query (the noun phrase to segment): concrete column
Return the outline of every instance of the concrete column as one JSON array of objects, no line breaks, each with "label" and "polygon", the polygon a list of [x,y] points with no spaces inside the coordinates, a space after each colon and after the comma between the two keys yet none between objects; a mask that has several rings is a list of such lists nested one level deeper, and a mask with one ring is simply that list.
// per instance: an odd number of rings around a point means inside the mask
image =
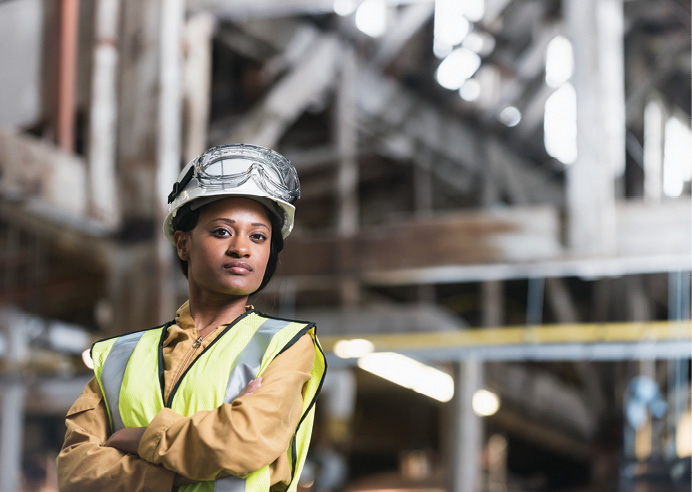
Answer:
[{"label": "concrete column", "polygon": [[567,203],[569,218],[568,241],[571,249],[586,254],[607,255],[615,252],[615,178],[623,174],[625,159],[624,45],[624,17],[622,0],[563,0],[567,31],[572,43],[574,58],[574,71],[573,82],[577,98],[577,161],[567,170]]}]

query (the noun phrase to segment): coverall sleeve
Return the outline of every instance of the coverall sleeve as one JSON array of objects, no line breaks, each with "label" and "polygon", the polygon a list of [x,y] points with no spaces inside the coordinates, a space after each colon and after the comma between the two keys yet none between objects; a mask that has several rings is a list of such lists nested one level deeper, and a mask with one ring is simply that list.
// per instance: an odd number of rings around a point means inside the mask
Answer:
[{"label": "coverall sleeve", "polygon": [[166,408],[162,409],[147,427],[139,446],[138,453],[143,459],[196,481],[212,480],[221,473],[230,474],[243,477],[275,462],[288,448],[302,412],[302,388],[310,378],[315,353],[315,349],[310,335],[304,335],[292,346],[273,360],[262,375],[261,387],[256,391],[210,411],[200,411],[189,417],[183,417]]},{"label": "coverall sleeve", "polygon": [[80,396],[68,411],[66,419],[67,430],[64,444],[57,458],[57,471],[60,492],[76,492],[104,490],[116,492],[172,492],[175,473],[148,462],[135,455],[124,453],[112,447],[103,446],[109,435],[109,419],[100,387],[96,379],[92,378]]}]

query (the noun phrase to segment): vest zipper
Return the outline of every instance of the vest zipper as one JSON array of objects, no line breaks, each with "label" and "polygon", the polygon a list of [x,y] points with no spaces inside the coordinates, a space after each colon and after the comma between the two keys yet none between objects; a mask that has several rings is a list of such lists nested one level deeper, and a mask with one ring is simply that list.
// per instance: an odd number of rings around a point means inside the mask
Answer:
[{"label": "vest zipper", "polygon": [[[181,365],[169,395],[167,401],[164,401],[164,407],[171,408],[173,399],[182,380],[195,362],[194,360],[185,370],[181,369],[186,366],[189,359],[193,354],[196,349],[200,347],[202,342],[209,334],[203,338],[199,337],[193,344],[193,349],[188,354],[185,360],[185,363]],[[247,311],[225,326],[223,330],[213,339],[207,347],[204,347],[200,355],[202,354],[218,341],[226,332],[238,324],[244,318],[256,312],[254,308]],[[162,354],[164,337],[163,336],[160,342],[159,353]],[[161,371],[160,375],[162,387],[162,391],[161,396],[164,397],[163,384],[163,375]],[[163,367],[163,358],[160,354],[160,366]],[[195,346],[199,341],[199,345]]]},{"label": "vest zipper", "polygon": [[[185,358],[179,367],[172,384],[170,388],[175,388],[182,374],[188,366],[188,363],[197,350],[201,346],[204,339],[216,330],[211,330],[213,331],[209,333],[204,337],[199,336],[192,345],[192,349],[188,352]],[[170,402],[170,393],[168,399]]]}]

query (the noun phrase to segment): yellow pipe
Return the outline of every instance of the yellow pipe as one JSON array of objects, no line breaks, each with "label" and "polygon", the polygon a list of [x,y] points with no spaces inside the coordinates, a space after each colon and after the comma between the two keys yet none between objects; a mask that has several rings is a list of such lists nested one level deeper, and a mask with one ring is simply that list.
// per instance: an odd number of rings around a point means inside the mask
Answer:
[{"label": "yellow pipe", "polygon": [[373,343],[376,351],[401,351],[457,347],[493,346],[586,343],[630,343],[650,341],[664,341],[679,340],[683,343],[692,339],[692,321],[658,321],[656,322],[627,323],[577,324],[501,327],[439,332],[423,332],[380,334],[356,334],[320,336],[321,345],[327,352],[332,352],[335,343],[341,340],[366,339]]}]

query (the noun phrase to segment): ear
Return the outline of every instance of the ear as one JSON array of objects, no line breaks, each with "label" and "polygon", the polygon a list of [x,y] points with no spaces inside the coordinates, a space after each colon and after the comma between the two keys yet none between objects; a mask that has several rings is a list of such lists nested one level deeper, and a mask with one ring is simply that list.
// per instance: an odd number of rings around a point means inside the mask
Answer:
[{"label": "ear", "polygon": [[178,256],[181,260],[185,261],[189,261],[189,253],[188,249],[189,243],[189,233],[184,231],[175,231],[173,237]]}]

